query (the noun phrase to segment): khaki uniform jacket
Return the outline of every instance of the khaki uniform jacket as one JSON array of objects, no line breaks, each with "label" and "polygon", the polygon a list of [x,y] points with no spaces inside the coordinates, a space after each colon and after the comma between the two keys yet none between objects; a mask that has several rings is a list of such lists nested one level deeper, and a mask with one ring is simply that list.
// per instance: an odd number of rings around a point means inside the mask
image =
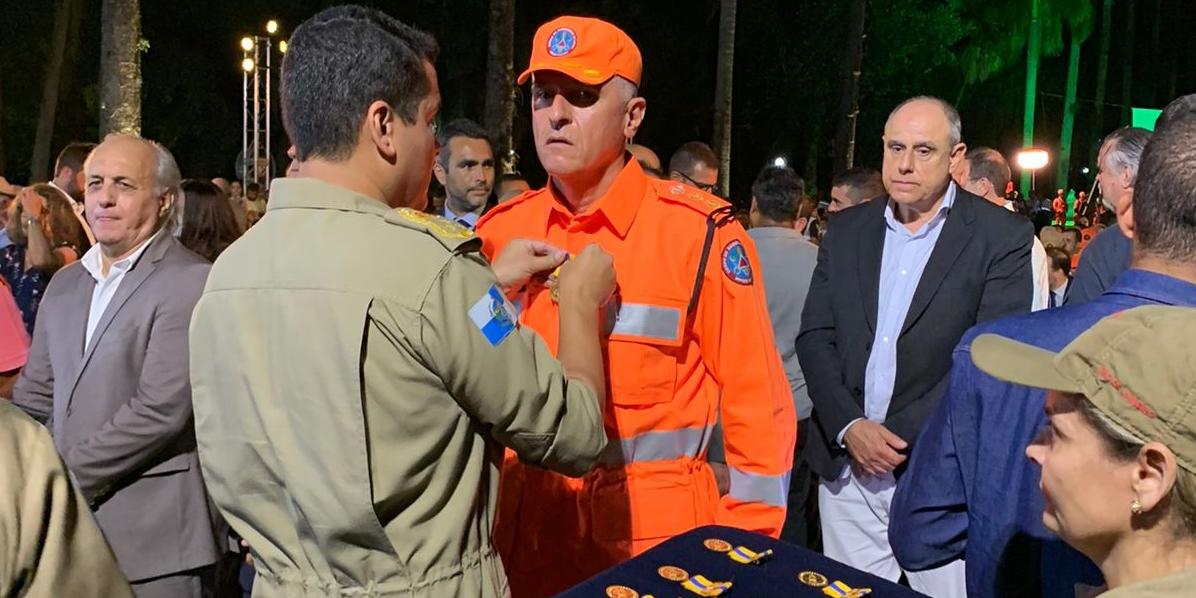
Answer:
[{"label": "khaki uniform jacket", "polygon": [[0,596],[96,598],[129,598],[133,595],[81,494],[73,487],[66,470],[46,430],[6,401],[0,399]]},{"label": "khaki uniform jacket", "polygon": [[600,402],[586,385],[568,380],[539,337],[519,328],[510,303],[491,300],[496,279],[479,252],[481,242],[455,224],[410,210],[390,210],[381,203],[313,179],[276,181],[266,217],[217,259],[191,325],[192,382],[201,465],[212,496],[230,525],[251,544],[258,573],[254,596],[501,596],[509,593],[501,564],[490,542],[503,444],[514,449],[526,461],[576,476],[587,471],[606,445]]}]

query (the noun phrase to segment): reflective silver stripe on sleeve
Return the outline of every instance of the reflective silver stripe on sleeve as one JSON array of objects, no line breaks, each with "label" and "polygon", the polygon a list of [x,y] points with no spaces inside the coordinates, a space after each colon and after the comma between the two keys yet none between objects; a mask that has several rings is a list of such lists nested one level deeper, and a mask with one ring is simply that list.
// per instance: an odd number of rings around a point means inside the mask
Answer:
[{"label": "reflective silver stripe on sleeve", "polygon": [[712,427],[705,427],[663,431],[648,432],[614,442],[610,442],[599,459],[600,464],[610,466],[618,466],[636,462],[659,461],[671,460],[687,457],[696,458],[701,454],[710,438]]},{"label": "reflective silver stripe on sleeve", "polygon": [[612,335],[624,335],[675,342],[680,339],[680,325],[682,313],[680,308],[643,304],[625,303],[620,306]]},{"label": "reflective silver stripe on sleeve", "polygon": [[772,476],[745,472],[729,466],[730,480],[730,496],[738,501],[763,503],[775,507],[786,507],[787,501],[790,473]]}]

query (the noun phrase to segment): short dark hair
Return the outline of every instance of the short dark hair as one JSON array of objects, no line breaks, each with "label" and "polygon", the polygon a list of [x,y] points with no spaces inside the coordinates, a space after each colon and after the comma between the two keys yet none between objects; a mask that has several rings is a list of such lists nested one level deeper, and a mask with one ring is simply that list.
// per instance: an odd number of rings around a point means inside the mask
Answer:
[{"label": "short dark hair", "polygon": [[97,144],[88,142],[71,142],[61,150],[56,159],[53,174],[56,176],[61,169],[65,167],[77,172],[81,171],[87,158],[90,154]]},{"label": "short dark hair", "polygon": [[1196,115],[1186,115],[1173,119],[1149,141],[1143,153],[1134,190],[1133,211],[1135,246],[1147,253],[1178,261],[1196,261]]},{"label": "short dark hair", "polygon": [[712,149],[706,144],[699,141],[692,141],[683,144],[676,150],[670,158],[668,166],[670,172],[675,171],[680,172],[688,176],[693,174],[695,168],[700,163],[713,170],[720,167],[718,158]]},{"label": "short dark hair", "polygon": [[804,181],[789,167],[767,166],[759,173],[752,186],[752,194],[761,215],[775,222],[793,221],[797,218],[798,205],[805,193]]},{"label": "short dark hair", "polygon": [[1070,276],[1071,270],[1072,256],[1068,251],[1060,247],[1050,246],[1045,249],[1047,255],[1052,268],[1060,270],[1066,275]]},{"label": "short dark hair", "polygon": [[320,157],[335,161],[346,159],[354,149],[365,112],[371,103],[381,100],[387,103],[406,124],[415,123],[420,102],[432,91],[424,63],[434,63],[438,50],[435,40],[429,35],[405,24],[376,9],[352,5],[343,5],[323,10],[300,25],[291,36],[282,66],[281,95],[284,126],[301,162]]},{"label": "short dark hair", "polygon": [[493,143],[487,130],[472,120],[461,118],[449,122],[437,131],[437,141],[440,147],[439,161],[441,165],[446,165],[451,157],[449,142],[453,139],[459,137],[465,137],[469,139],[478,139],[485,140],[493,152]]},{"label": "short dark hair", "polygon": [[1001,153],[991,148],[983,147],[977,147],[968,151],[965,156],[969,166],[969,182],[976,181],[982,178],[988,179],[994,190],[998,194],[1003,194],[1011,178],[1011,170],[1006,160]]},{"label": "short dark hair", "polygon": [[1188,94],[1177,98],[1168,104],[1164,109],[1156,121],[1154,129],[1157,132],[1167,127],[1171,122],[1180,117],[1190,115],[1196,112],[1196,94]]},{"label": "short dark hair", "polygon": [[875,198],[886,194],[880,172],[873,168],[864,166],[857,166],[835,175],[832,179],[832,187],[847,186],[857,191],[861,201]]}]

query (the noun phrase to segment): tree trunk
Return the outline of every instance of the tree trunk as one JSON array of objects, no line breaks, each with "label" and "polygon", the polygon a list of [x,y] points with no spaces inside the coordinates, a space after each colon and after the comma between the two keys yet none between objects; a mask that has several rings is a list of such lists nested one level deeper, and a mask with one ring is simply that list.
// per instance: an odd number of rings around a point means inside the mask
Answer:
[{"label": "tree trunk", "polygon": [[[4,150],[3,137],[4,126],[0,126],[0,176],[4,176],[6,173],[6,159]],[[4,80],[3,73],[3,61],[0,61],[0,120],[2,120],[2,115],[4,114],[3,95]]]},{"label": "tree trunk", "polygon": [[719,48],[716,81],[714,136],[714,150],[719,156],[720,163],[719,180],[719,189],[724,197],[729,196],[730,170],[731,164],[732,116],[733,64],[734,54],[737,0],[720,0]]},{"label": "tree trunk", "polygon": [[[1103,4],[1101,20],[1101,31],[1100,52],[1097,73],[1097,78],[1095,98],[1094,131],[1093,139],[1100,139],[1105,135],[1104,112],[1107,95],[1107,79],[1111,37],[1111,21],[1113,0],[1103,0]],[[1088,161],[1095,163],[1098,149],[1094,147]]]},{"label": "tree trunk", "polygon": [[1133,59],[1135,40],[1135,0],[1127,0],[1127,16],[1125,22],[1125,43],[1122,55],[1122,106],[1121,125],[1129,125],[1132,121],[1132,109],[1133,105],[1132,92]]},{"label": "tree trunk", "polygon": [[39,182],[51,179],[48,175],[51,146],[61,81],[63,61],[68,34],[68,26],[73,0],[61,0],[56,10],[51,35],[51,42],[43,84],[42,98],[30,165],[31,171],[31,181]]},{"label": "tree trunk", "polygon": [[489,25],[487,55],[487,73],[485,107],[485,126],[493,137],[495,145],[494,150],[497,165],[501,165],[500,173],[506,174],[514,171],[516,166],[511,153],[513,149],[513,123],[515,108],[514,95],[514,64],[513,45],[515,0],[489,0]]},{"label": "tree trunk", "polygon": [[1056,186],[1064,189],[1068,188],[1073,132],[1076,109],[1076,99],[1082,40],[1072,31],[1070,37],[1069,62],[1060,139],[1060,152],[1057,163]]},{"label": "tree trunk", "polygon": [[102,11],[102,45],[100,65],[100,138],[110,133],[124,133],[139,134],[141,126],[140,17],[139,0],[103,0]]},{"label": "tree trunk", "polygon": [[840,120],[835,142],[835,172],[841,172],[853,167],[856,131],[859,111],[859,87],[866,30],[866,16],[867,0],[851,0],[848,33],[848,52],[845,58],[839,109]]},{"label": "tree trunk", "polygon": [[[1036,90],[1040,59],[1041,35],[1040,0],[1031,0],[1031,19],[1027,43],[1027,66],[1026,73],[1023,136],[1023,148],[1033,147],[1034,120],[1036,104]],[[1029,198],[1031,189],[1032,173],[1027,170],[1022,170],[1020,185],[1023,197]]]}]

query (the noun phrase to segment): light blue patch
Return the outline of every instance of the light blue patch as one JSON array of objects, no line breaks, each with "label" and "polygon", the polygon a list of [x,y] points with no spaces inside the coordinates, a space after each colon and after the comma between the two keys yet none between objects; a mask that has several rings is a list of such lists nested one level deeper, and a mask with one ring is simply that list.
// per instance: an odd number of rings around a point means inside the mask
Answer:
[{"label": "light blue patch", "polygon": [[561,57],[570,53],[576,46],[577,41],[575,32],[568,28],[560,28],[552,32],[548,41],[548,51],[551,56],[556,57]]},{"label": "light blue patch", "polygon": [[517,328],[515,309],[509,303],[496,286],[492,286],[468,311],[469,317],[492,346],[497,346]]},{"label": "light blue patch", "polygon": [[739,240],[734,240],[727,244],[722,253],[722,267],[725,275],[734,282],[743,285],[751,285],[754,281],[750,262],[745,248]]}]

